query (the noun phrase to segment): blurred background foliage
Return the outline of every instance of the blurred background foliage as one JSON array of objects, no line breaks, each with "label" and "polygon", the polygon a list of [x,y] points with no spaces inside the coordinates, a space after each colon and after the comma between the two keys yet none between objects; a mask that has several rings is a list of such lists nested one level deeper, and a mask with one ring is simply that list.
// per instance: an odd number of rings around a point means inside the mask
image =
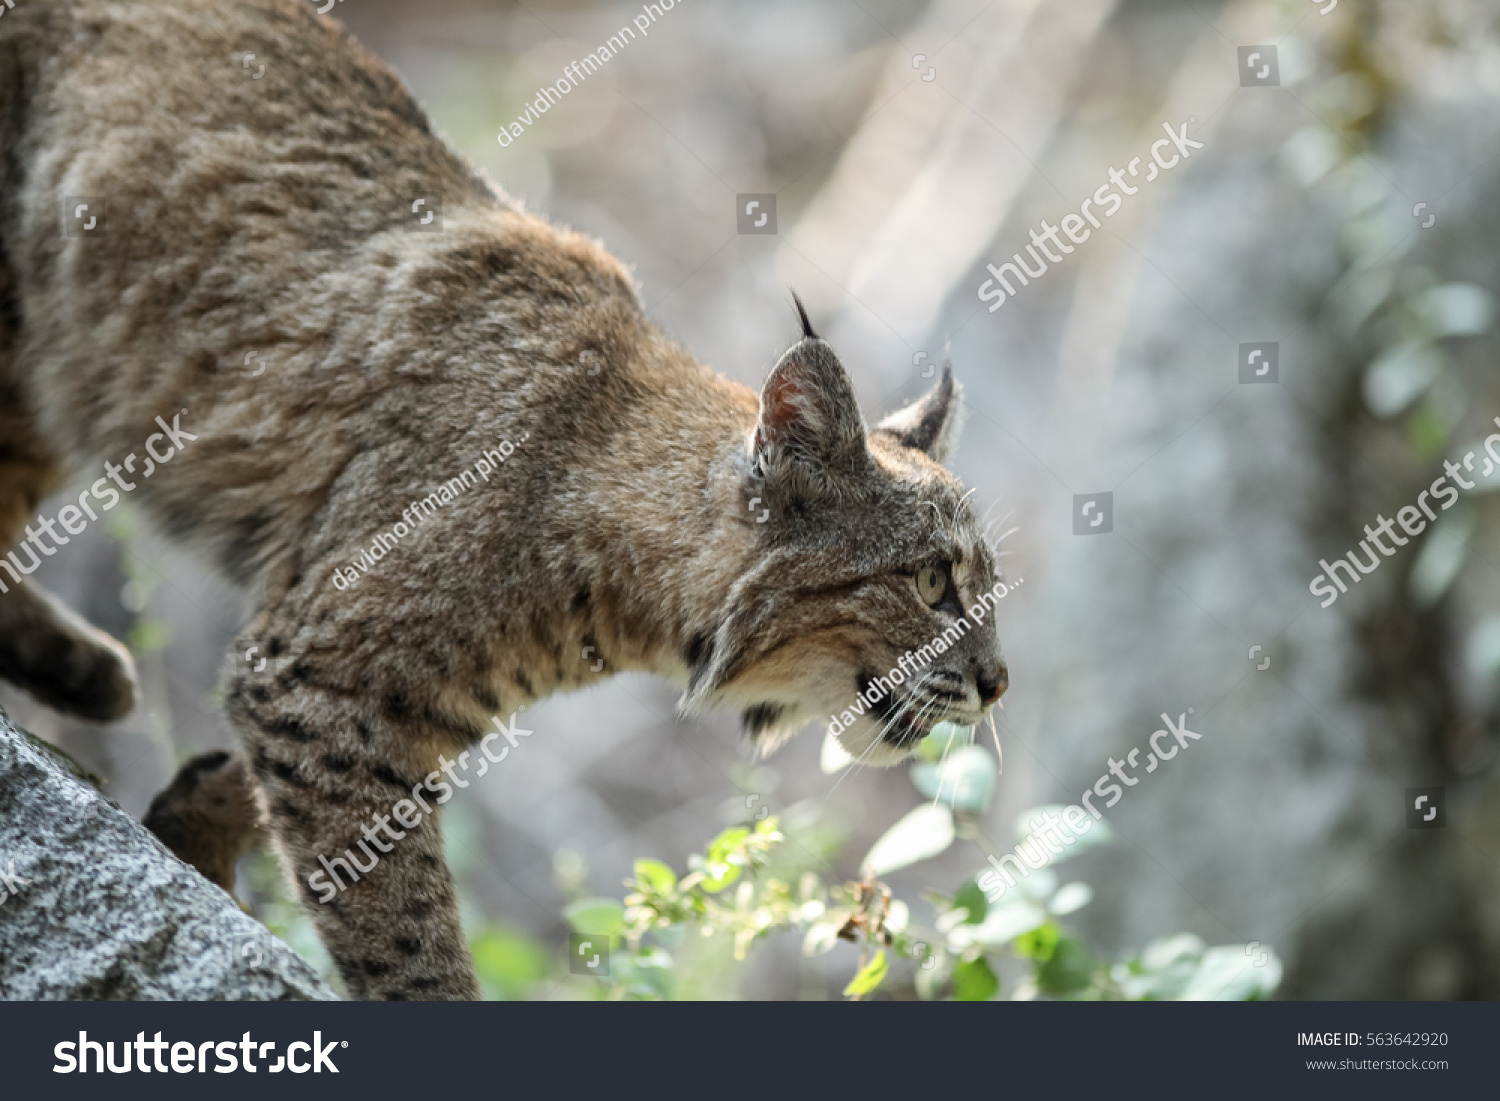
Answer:
[{"label": "blurred background foliage", "polygon": [[[639,12],[634,4],[344,0],[333,13],[407,81],[450,141],[530,210],[598,237],[633,267],[649,316],[723,374],[754,387],[796,332],[785,289],[795,286],[844,359],[871,420],[915,397],[948,342],[969,415],[955,466],[982,514],[1007,518],[1007,577],[1025,579],[996,612],[1013,679],[998,729],[1005,769],[983,743],[887,771],[829,772],[819,730],[805,732],[769,761],[751,760],[731,718],[679,725],[668,685],[632,676],[527,709],[535,735],[443,814],[484,989],[493,997],[1183,997],[1500,998],[1500,590],[1494,481],[1484,482],[1328,610],[1307,592],[1320,558],[1340,556],[1493,432],[1500,405],[1495,295],[1500,283],[1500,10],[1484,0],[716,0],[682,2],[507,149],[495,136],[540,86]],[[231,744],[217,690],[243,600],[162,541],[129,502],[42,567],[41,582],[135,650],[144,686],[138,713],[105,730],[59,718],[0,685],[0,704],[107,780],[109,794],[138,815],[186,755]],[[1109,760],[1191,705],[1206,740],[1108,813],[1111,838],[984,906],[974,878],[1023,838],[1031,807],[1075,803]],[[1107,175],[1184,121],[1206,148],[1138,193],[1087,243],[992,314],[975,296],[986,267],[1025,246],[1029,228],[1075,209]],[[327,967],[268,856],[247,863],[241,889],[261,918]],[[580,929],[614,942],[609,981],[569,973],[568,935]],[[1278,342],[1278,384],[1239,386],[1238,345]],[[1073,496],[1113,492],[1113,533],[1073,537]],[[1408,830],[1405,790],[1444,787],[1448,828]],[[776,194],[777,234],[737,234],[736,195]],[[871,873],[866,858],[892,830],[920,833],[922,858]],[[1241,86],[1237,47],[1274,44],[1281,84]]]},{"label": "blurred background foliage", "polygon": [[[827,885],[818,873],[841,848],[842,839],[810,805],[791,809],[787,834],[779,817],[761,812],[713,837],[703,853],[687,856],[685,875],[655,857],[637,858],[624,900],[585,895],[586,868],[581,855],[564,849],[555,859],[556,884],[569,900],[563,912],[570,928],[582,937],[579,962],[482,915],[468,887],[477,842],[472,815],[460,812],[447,818],[446,845],[484,994],[491,999],[701,1000],[738,997],[740,973],[736,967],[762,938],[797,933],[805,959],[836,952],[850,974],[842,996],[857,1001],[874,995],[982,1001],[1000,997],[1006,974],[1014,1001],[1047,997],[1078,1000],[1252,1000],[1272,995],[1283,973],[1280,958],[1258,944],[1209,948],[1194,934],[1167,935],[1113,962],[1100,958],[1060,920],[1090,904],[1093,889],[1077,880],[1062,884],[1052,867],[1112,839],[1103,821],[990,902],[974,878],[949,893],[922,889],[923,924],[880,878],[941,854],[960,837],[973,842],[982,855],[996,851],[980,826],[992,800],[999,761],[984,748],[970,743],[972,731],[942,723],[923,743],[911,775],[915,787],[933,802],[918,804],[883,835],[860,862],[860,881]],[[249,868],[256,910],[269,928],[317,965],[328,982],[341,985],[305,914],[288,895],[272,858],[263,854]],[[1032,808],[1018,816],[1014,832],[1024,846],[1035,815],[1050,808]]]}]

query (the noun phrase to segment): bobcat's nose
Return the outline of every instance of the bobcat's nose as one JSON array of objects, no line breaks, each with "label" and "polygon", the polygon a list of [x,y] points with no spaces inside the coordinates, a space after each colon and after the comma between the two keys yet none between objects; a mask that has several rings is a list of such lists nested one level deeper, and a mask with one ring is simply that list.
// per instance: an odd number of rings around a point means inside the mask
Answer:
[{"label": "bobcat's nose", "polygon": [[1004,661],[996,661],[993,666],[976,674],[976,686],[982,707],[997,702],[1008,686],[1008,671]]}]

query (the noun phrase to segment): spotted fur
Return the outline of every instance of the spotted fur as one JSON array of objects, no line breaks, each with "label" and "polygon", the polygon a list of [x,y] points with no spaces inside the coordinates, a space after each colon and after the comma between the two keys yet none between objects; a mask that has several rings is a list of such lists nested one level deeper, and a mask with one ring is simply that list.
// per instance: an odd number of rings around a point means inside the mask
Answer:
[{"label": "spotted fur", "polygon": [[[235,661],[227,681],[228,709],[277,847],[352,995],[370,998],[474,998],[478,993],[435,818],[427,818],[355,885],[324,904],[308,884],[320,861],[358,843],[363,825],[475,740],[494,715],[623,670],[653,670],[683,687],[682,713],[732,708],[764,749],[850,702],[861,684],[944,631],[955,612],[920,600],[912,576],[924,563],[949,562],[959,605],[993,586],[996,564],[957,482],[940,464],[956,443],[960,395],[948,373],[926,399],[867,431],[843,365],[808,323],[757,394],[707,371],[647,321],[629,273],[594,241],[528,216],[446,148],[395,76],[304,0],[28,0],[0,22],[0,426],[0,545],[13,546],[41,496],[69,476],[138,450],[159,415],[198,436],[130,497],[251,597],[256,610],[235,651],[258,647],[265,667]],[[53,671],[35,658],[50,642],[90,637],[23,585],[0,597],[0,671],[57,705],[108,718],[130,706],[129,658],[102,636]],[[939,719],[975,723],[1003,687],[1004,669],[992,625],[971,631],[918,679],[842,736],[850,753],[878,764],[897,760]],[[506,440],[515,447],[503,465],[393,547],[351,587],[334,581],[401,513]],[[104,198],[104,236],[63,236],[66,195]],[[193,785],[180,778],[154,817],[186,823]],[[440,232],[413,228],[415,200],[441,212]],[[25,619],[36,638],[18,641],[4,625]],[[255,80],[239,62],[247,52],[266,70]],[[222,879],[227,845],[205,860]],[[197,778],[234,773],[224,761]]]}]

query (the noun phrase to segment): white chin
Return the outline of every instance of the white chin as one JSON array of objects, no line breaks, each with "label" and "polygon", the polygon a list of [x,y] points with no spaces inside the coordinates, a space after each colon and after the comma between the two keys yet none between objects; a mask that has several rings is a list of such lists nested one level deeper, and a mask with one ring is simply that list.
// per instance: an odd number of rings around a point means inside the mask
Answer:
[{"label": "white chin", "polygon": [[847,727],[836,736],[841,747],[860,765],[879,767],[891,767],[906,759],[916,750],[921,740],[914,740],[905,746],[898,746],[881,738],[880,734],[885,725],[884,721],[876,722],[861,716],[853,726]]}]

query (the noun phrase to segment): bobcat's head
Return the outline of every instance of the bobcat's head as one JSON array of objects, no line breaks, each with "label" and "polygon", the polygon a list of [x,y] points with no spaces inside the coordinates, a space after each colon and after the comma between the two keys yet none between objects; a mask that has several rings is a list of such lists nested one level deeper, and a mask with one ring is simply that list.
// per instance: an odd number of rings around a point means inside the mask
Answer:
[{"label": "bobcat's head", "polygon": [[983,718],[1008,685],[1008,675],[991,615],[978,619],[967,610],[997,586],[995,557],[957,479],[941,465],[957,444],[960,413],[959,390],[948,369],[926,397],[867,431],[848,376],[832,348],[813,333],[803,312],[804,338],[783,355],[763,387],[758,422],[745,446],[738,476],[754,549],[731,590],[722,620],[693,667],[684,710],[713,705],[736,707],[756,742],[769,751],[812,720],[838,719],[842,746],[859,761],[887,766],[901,760],[940,721],[972,726]]}]

